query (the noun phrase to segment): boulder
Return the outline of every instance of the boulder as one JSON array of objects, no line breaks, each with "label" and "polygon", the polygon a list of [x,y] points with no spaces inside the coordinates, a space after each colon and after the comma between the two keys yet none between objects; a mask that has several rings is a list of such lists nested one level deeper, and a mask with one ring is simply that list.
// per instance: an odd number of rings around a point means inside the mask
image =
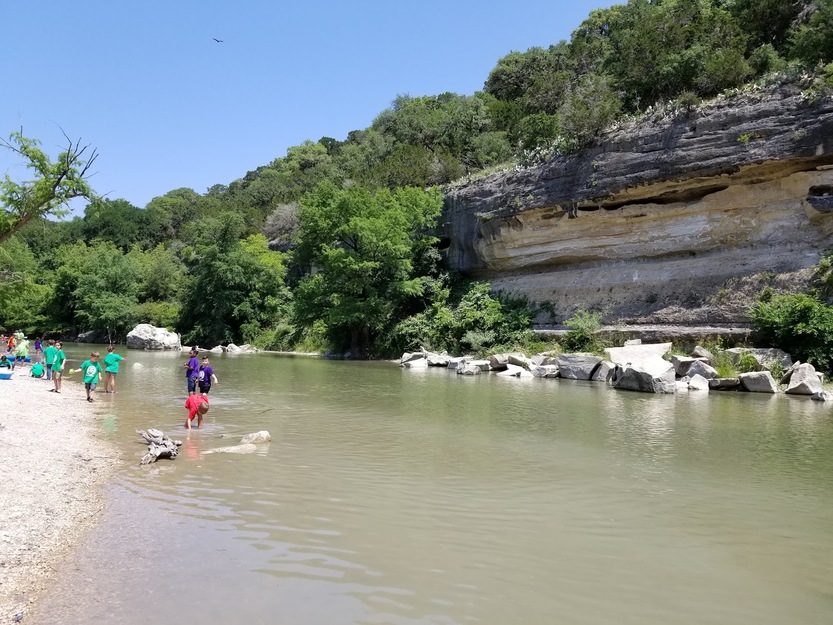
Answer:
[{"label": "boulder", "polygon": [[130,331],[127,336],[127,346],[129,349],[160,350],[180,350],[182,348],[179,335],[164,328],[158,328],[148,324],[139,324]]},{"label": "boulder", "polygon": [[777,393],[778,390],[776,382],[769,371],[758,371],[739,374],[739,378],[741,389],[751,392],[766,393]]},{"label": "boulder", "polygon": [[674,394],[676,390],[676,378],[673,364],[657,356],[651,358],[644,358],[639,366],[625,366],[614,383],[614,388],[622,390],[629,390],[642,392]]},{"label": "boulder", "polygon": [[437,367],[447,367],[450,360],[450,356],[447,353],[439,354],[431,352],[426,352],[426,359],[428,366]]},{"label": "boulder", "polygon": [[791,378],[793,371],[801,364],[800,361],[796,361],[788,368],[787,368],[780,380],[780,384],[788,384]]},{"label": "boulder", "polygon": [[703,347],[698,345],[693,349],[691,354],[693,358],[704,359],[710,364],[714,362],[714,358],[713,354]]},{"label": "boulder", "polygon": [[400,359],[400,365],[404,365],[406,363],[425,359],[425,354],[419,352],[413,353],[405,352]]},{"label": "boulder", "polygon": [[623,347],[618,347],[606,348],[604,351],[606,359],[620,366],[625,367],[630,366],[639,367],[643,361],[652,361],[656,358],[661,358],[671,349],[672,343],[666,343],[631,345]]},{"label": "boulder", "polygon": [[530,366],[530,361],[525,354],[521,353],[509,353],[507,355],[509,364],[521,367],[527,370]]},{"label": "boulder", "polygon": [[687,373],[688,377],[693,377],[695,375],[699,375],[707,379],[714,379],[718,377],[718,374],[716,370],[708,364],[700,360],[696,360],[688,366]]},{"label": "boulder", "polygon": [[602,358],[588,353],[575,353],[571,354],[563,354],[557,357],[557,361],[560,377],[569,379],[584,380],[589,380],[598,365],[602,362]]},{"label": "boulder", "polygon": [[260,431],[248,434],[243,437],[240,442],[242,444],[257,444],[262,443],[271,442],[272,438],[268,431]]},{"label": "boulder", "polygon": [[533,376],[543,378],[554,378],[559,377],[559,369],[557,365],[553,364],[544,364],[531,367],[531,372]]},{"label": "boulder", "polygon": [[208,454],[221,453],[242,454],[253,453],[259,451],[258,446],[254,444],[241,444],[239,445],[223,447],[212,449],[202,452],[203,455]]},{"label": "boulder", "polygon": [[791,368],[792,360],[791,356],[782,350],[773,348],[742,348],[732,348],[725,351],[730,357],[733,364],[736,365],[743,354],[750,354],[755,360],[759,370],[771,368],[775,363],[780,365],[782,370]]},{"label": "boulder", "polygon": [[740,390],[740,382],[739,378],[709,378],[709,390]]},{"label": "boulder", "polygon": [[613,362],[603,360],[596,368],[593,372],[590,379],[593,381],[607,382],[611,380],[616,366]]},{"label": "boulder", "polygon": [[532,373],[531,373],[523,367],[517,365],[509,364],[506,370],[500,371],[495,375],[506,377],[533,377]]},{"label": "boulder", "polygon": [[790,378],[788,387],[785,392],[789,394],[808,395],[812,395],[823,390],[821,381],[814,367],[808,363],[804,363],[794,369]]},{"label": "boulder", "polygon": [[833,393],[826,391],[820,391],[815,393],[811,397],[811,399],[817,401],[833,401]]},{"label": "boulder", "polygon": [[454,370],[458,369],[461,365],[467,361],[466,357],[454,357],[449,359],[447,366],[448,369]]},{"label": "boulder", "polygon": [[487,372],[491,369],[489,360],[483,359],[479,359],[477,360],[473,360],[469,361],[472,366],[476,366],[480,368],[482,372]]},{"label": "boulder", "polygon": [[553,365],[557,365],[557,354],[540,353],[533,356],[530,360],[530,366]]},{"label": "boulder", "polygon": [[107,334],[103,332],[95,330],[91,330],[91,331],[80,333],[77,337],[76,341],[80,343],[110,343]]},{"label": "boulder", "polygon": [[229,353],[237,353],[241,351],[241,348],[235,344],[231,343],[229,343],[226,347],[226,352]]},{"label": "boulder", "polygon": [[489,358],[490,369],[494,371],[503,371],[508,368],[509,360],[509,354],[493,354]]},{"label": "boulder", "polygon": [[677,376],[682,377],[687,376],[690,367],[694,362],[698,362],[696,358],[684,356],[675,355],[671,357],[671,363],[673,364]]},{"label": "boulder", "polygon": [[708,391],[710,387],[709,380],[701,375],[696,374],[688,380],[688,386],[689,390],[703,390]]},{"label": "boulder", "polygon": [[224,351],[223,346],[219,345],[218,345],[213,348],[209,350],[205,350],[213,353],[221,353]]},{"label": "boulder", "polygon": [[419,359],[411,360],[403,363],[399,366],[406,368],[422,369],[428,367],[430,362],[425,358],[421,358]]},{"label": "boulder", "polygon": [[459,363],[456,369],[456,373],[459,375],[479,375],[483,372],[479,366],[470,361],[463,361]]}]

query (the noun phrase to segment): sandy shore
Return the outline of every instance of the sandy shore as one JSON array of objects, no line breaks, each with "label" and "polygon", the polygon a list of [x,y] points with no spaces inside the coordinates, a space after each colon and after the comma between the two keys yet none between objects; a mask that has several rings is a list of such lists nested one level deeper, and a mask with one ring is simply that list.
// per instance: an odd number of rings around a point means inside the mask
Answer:
[{"label": "sandy shore", "polygon": [[29,377],[29,367],[24,367],[9,381],[0,380],[0,404],[4,409],[0,414],[0,623],[10,623],[17,614],[27,614],[42,590],[56,573],[57,565],[102,512],[105,498],[101,488],[120,461],[115,447],[104,441],[99,429],[96,404],[86,403],[83,386],[77,382],[65,382],[61,395],[49,391],[53,383]]}]

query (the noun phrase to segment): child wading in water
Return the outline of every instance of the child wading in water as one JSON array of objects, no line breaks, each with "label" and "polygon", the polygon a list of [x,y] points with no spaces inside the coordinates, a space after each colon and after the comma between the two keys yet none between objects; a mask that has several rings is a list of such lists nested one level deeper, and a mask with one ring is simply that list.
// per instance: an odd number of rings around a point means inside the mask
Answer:
[{"label": "child wading in water", "polygon": [[214,373],[213,369],[210,365],[208,357],[203,357],[199,372],[198,381],[198,385],[201,393],[206,395],[209,393],[212,383],[217,385],[218,381],[216,376]]},{"label": "child wading in water", "polygon": [[188,415],[185,422],[186,429],[191,429],[191,422],[196,416],[198,420],[196,428],[200,428],[202,423],[203,417],[209,409],[209,400],[207,395],[198,394],[196,395],[190,395],[186,400],[184,405],[187,410],[188,408]]},{"label": "child wading in water", "polygon": [[107,354],[104,358],[105,372],[105,393],[115,393],[116,379],[119,369],[119,363],[127,359],[115,353],[113,344],[107,347]]},{"label": "child wading in water", "polygon": [[102,371],[102,367],[98,360],[100,355],[99,352],[92,352],[89,359],[83,362],[80,368],[82,372],[88,402],[93,402],[94,400],[91,395],[95,390],[97,384],[100,380]]}]

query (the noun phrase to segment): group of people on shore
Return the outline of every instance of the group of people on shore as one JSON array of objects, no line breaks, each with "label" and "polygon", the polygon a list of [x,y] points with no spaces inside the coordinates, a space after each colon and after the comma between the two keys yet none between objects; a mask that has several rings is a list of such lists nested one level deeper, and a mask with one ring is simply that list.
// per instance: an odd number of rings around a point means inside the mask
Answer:
[{"label": "group of people on shore", "polygon": [[192,421],[197,418],[197,428],[201,428],[203,416],[208,412],[210,406],[208,396],[212,383],[217,384],[217,378],[210,364],[208,357],[204,356],[201,363],[198,357],[198,351],[193,348],[189,350],[189,359],[184,365],[186,377],[188,396],[185,403],[185,408],[189,411],[185,423],[185,427],[190,430]]},{"label": "group of people on shore", "polygon": [[[18,331],[8,337],[0,333],[0,346],[6,346],[6,353],[0,354],[0,369],[5,368],[12,370],[31,359],[30,376],[52,381],[53,385],[49,392],[61,393],[66,362],[67,358],[61,341],[50,339],[45,342],[38,337],[34,344],[34,358],[29,357],[29,342],[22,331]],[[196,417],[198,429],[202,424],[203,417],[208,411],[210,406],[208,397],[212,384],[217,384],[218,380],[207,356],[203,356],[200,362],[198,351],[193,347],[189,352],[189,360],[184,364],[188,394],[184,407],[189,411],[184,426],[191,430],[191,423]],[[116,353],[113,345],[109,345],[102,364],[100,353],[94,350],[77,371],[81,372],[88,402],[95,402],[93,394],[104,377],[104,393],[116,393],[116,380],[119,370],[119,364],[127,358]],[[74,374],[77,370],[69,369],[68,374]]]},{"label": "group of people on shore", "polygon": [[[66,362],[67,358],[61,341],[50,339],[44,343],[39,336],[36,340],[34,346],[35,353],[32,359],[29,355],[29,342],[20,330],[9,337],[0,334],[0,345],[5,344],[7,348],[7,354],[0,355],[0,368],[8,368],[14,370],[25,363],[27,359],[31,359],[30,376],[52,381],[53,385],[49,392],[61,393]],[[94,350],[88,359],[83,362],[78,370],[82,374],[88,403],[95,401],[92,395],[103,376],[106,393],[116,393],[116,379],[119,369],[119,365],[125,358],[115,352],[114,345],[109,345],[103,360],[104,368],[99,360],[101,354]],[[74,374],[76,370],[70,368],[67,374]],[[7,356],[14,351],[14,358]]]}]

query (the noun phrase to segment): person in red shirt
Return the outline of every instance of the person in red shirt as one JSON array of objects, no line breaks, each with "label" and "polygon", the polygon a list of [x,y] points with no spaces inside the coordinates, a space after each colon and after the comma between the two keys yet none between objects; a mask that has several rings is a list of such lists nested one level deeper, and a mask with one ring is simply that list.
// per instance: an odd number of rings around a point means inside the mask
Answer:
[{"label": "person in red shirt", "polygon": [[209,400],[207,395],[198,394],[196,395],[190,395],[186,400],[184,405],[187,410],[188,408],[188,416],[185,422],[185,426],[187,429],[191,429],[191,422],[196,416],[198,421],[198,422],[196,427],[200,429],[204,415],[209,410]]}]

